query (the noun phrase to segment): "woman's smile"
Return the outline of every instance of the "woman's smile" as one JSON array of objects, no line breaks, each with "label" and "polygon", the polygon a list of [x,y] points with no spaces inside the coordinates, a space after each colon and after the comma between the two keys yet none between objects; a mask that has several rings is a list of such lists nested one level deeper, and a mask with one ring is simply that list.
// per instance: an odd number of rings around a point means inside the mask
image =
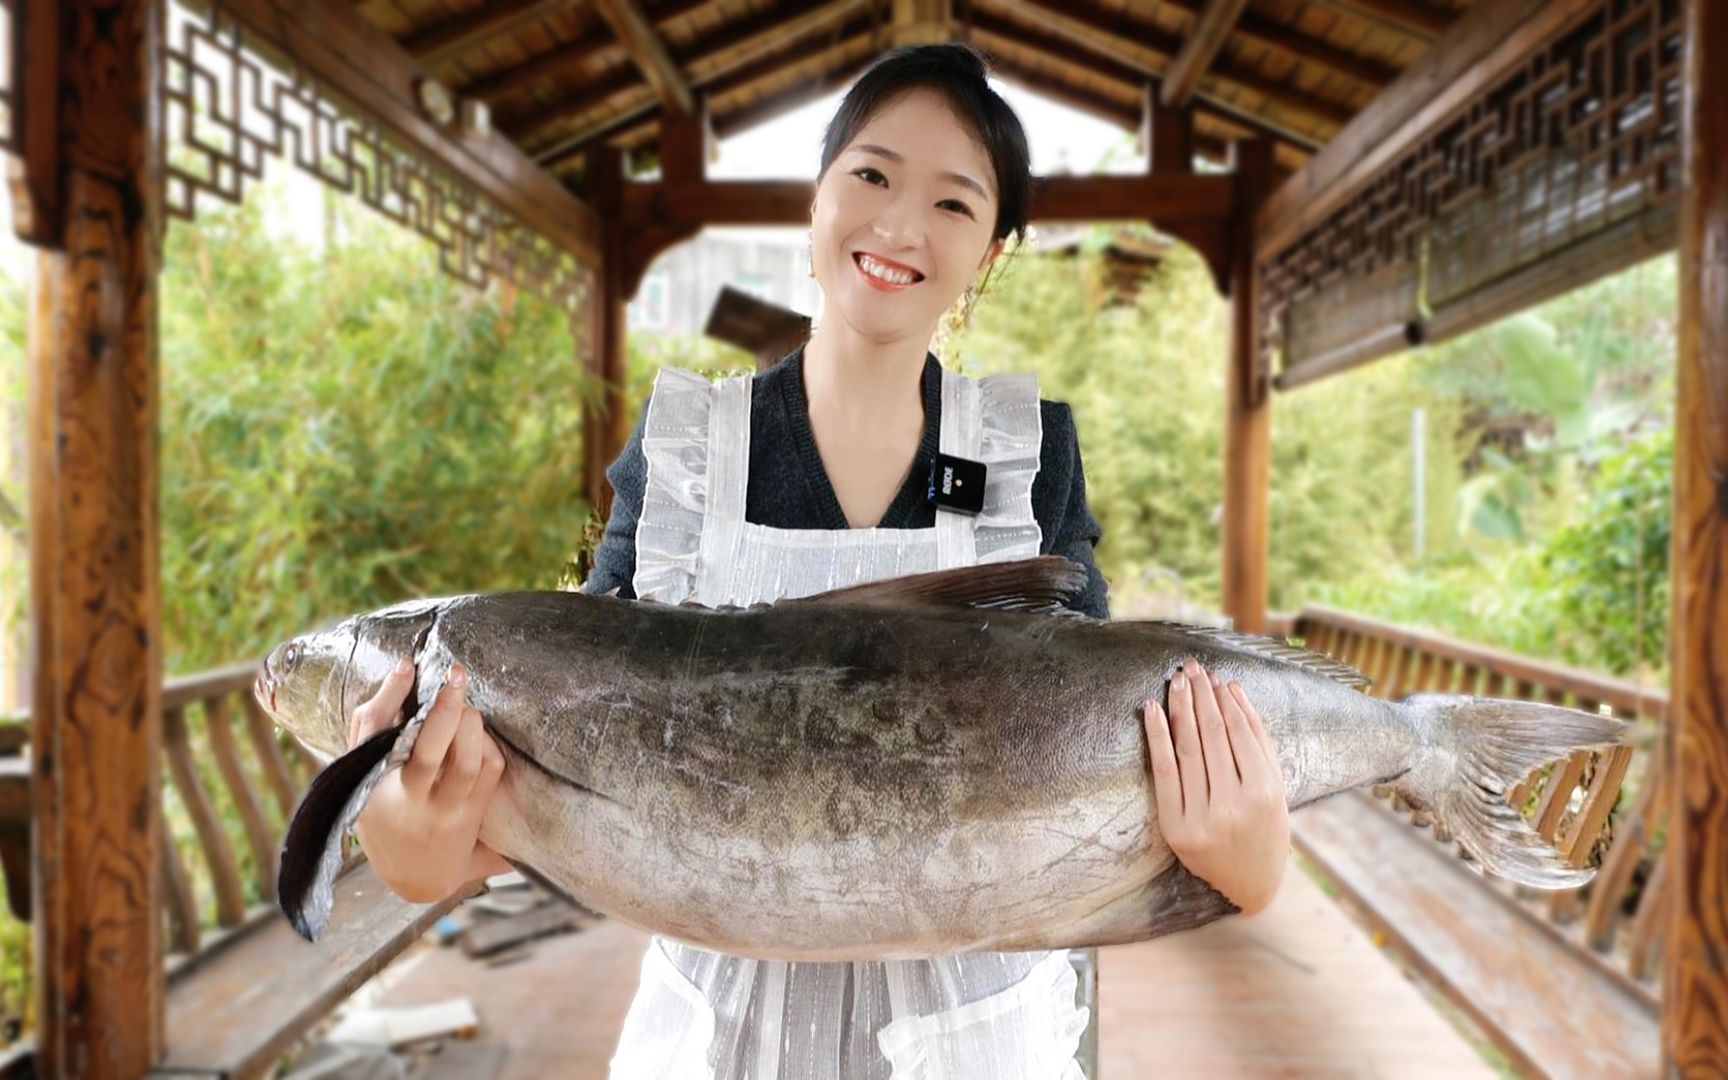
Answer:
[{"label": "woman's smile", "polygon": [[855,252],[852,259],[867,283],[878,290],[888,292],[899,292],[924,280],[925,275],[914,268],[879,255],[866,252]]}]

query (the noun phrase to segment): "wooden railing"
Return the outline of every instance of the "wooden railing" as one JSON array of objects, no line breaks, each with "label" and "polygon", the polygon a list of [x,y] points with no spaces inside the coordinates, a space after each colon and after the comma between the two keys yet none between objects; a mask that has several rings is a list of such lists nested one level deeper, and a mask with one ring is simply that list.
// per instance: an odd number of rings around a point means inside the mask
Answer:
[{"label": "wooden railing", "polygon": [[[1508,796],[1539,834],[1575,865],[1600,864],[1596,878],[1583,888],[1545,892],[1514,887],[1496,879],[1493,887],[1571,945],[1591,953],[1606,969],[1653,1003],[1656,989],[1650,982],[1659,965],[1663,880],[1654,840],[1662,834],[1665,805],[1662,759],[1656,737],[1668,696],[1660,690],[1323,607],[1309,607],[1294,616],[1273,617],[1271,630],[1356,667],[1374,681],[1370,693],[1392,700],[1416,692],[1463,693],[1559,704],[1593,712],[1604,712],[1637,722],[1630,744],[1601,751],[1581,752],[1532,774]],[[1436,841],[1450,843],[1444,831],[1388,793],[1378,792],[1391,810],[1409,815],[1414,825],[1430,827]]]},{"label": "wooden railing", "polygon": [[[190,958],[239,926],[270,913],[274,903],[277,853],[287,820],[319,765],[290,738],[282,737],[250,693],[257,666],[239,665],[171,681],[165,686],[163,706],[164,808],[163,873],[170,953]],[[184,851],[193,847],[214,900],[213,913],[201,905]],[[242,844],[249,855],[252,905],[238,852]],[[171,823],[169,791],[176,795],[186,822]],[[233,811],[232,818],[222,813],[220,802],[223,796]]]},{"label": "wooden railing", "polygon": [[[171,973],[242,926],[268,916],[273,908],[277,851],[287,820],[318,764],[277,730],[250,694],[257,666],[238,665],[168,681],[163,697],[163,813],[160,819],[168,961]],[[0,755],[10,755],[9,769],[0,769],[0,834],[27,834],[29,806],[28,770],[24,765],[26,726],[8,726],[15,737],[0,747]],[[28,916],[29,859],[12,857],[5,860],[8,890],[16,911]],[[204,882],[214,903],[207,908],[199,897]]]}]

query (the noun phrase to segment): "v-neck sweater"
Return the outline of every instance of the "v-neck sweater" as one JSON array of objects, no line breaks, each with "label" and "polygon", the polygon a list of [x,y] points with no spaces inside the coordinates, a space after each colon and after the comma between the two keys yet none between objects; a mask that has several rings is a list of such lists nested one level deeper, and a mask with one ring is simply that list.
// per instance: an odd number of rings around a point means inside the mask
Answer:
[{"label": "v-neck sweater", "polygon": [[[839,530],[850,527],[824,466],[810,426],[801,349],[752,379],[750,442],[745,514],[748,521],[773,528]],[[1092,553],[1103,532],[1086,505],[1084,474],[1072,411],[1065,403],[1040,400],[1042,439],[1039,470],[1031,491],[1034,516],[1042,530],[1041,552],[1064,555],[1087,569],[1088,585],[1068,601],[1068,607],[1099,618],[1108,618],[1107,588]],[[647,478],[640,419],[628,444],[606,473],[615,493],[609,520],[583,591],[606,592],[616,588],[621,597],[635,598],[632,582],[636,563],[635,534]],[[927,499],[927,478],[940,445],[942,368],[935,358],[927,354],[922,375],[924,429],[912,466],[877,527],[907,529],[934,528],[937,510]]]}]

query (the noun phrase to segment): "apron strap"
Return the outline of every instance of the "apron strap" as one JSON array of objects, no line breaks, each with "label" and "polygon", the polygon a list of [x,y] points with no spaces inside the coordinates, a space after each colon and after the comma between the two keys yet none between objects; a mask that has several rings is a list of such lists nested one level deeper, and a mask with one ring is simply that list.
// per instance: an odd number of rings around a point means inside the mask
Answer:
[{"label": "apron strap", "polygon": [[744,528],[750,439],[752,377],[739,376],[714,383],[708,431],[708,502],[703,524],[692,599],[713,606],[729,602],[723,577],[734,567]]},{"label": "apron strap", "polygon": [[[972,460],[980,460],[982,439],[981,393],[978,383],[948,369],[942,369],[942,408],[939,446],[943,453]],[[977,562],[976,517],[938,509],[936,513],[937,555],[938,570],[972,566]]]}]

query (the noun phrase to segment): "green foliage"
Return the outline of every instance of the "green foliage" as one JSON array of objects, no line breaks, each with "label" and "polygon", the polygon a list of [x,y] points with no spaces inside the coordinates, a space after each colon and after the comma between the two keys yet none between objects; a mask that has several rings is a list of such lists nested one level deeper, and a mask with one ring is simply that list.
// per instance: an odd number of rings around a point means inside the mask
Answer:
[{"label": "green foliage", "polygon": [[[1224,377],[1228,346],[1227,309],[1200,258],[1179,247],[1131,305],[1107,305],[1100,260],[1021,254],[995,294],[979,303],[971,328],[956,335],[948,346],[968,373],[1035,369],[1045,396],[1071,403],[1081,432],[1090,506],[1105,532],[1096,556],[1113,589],[1132,591],[1159,567],[1178,573],[1195,599],[1216,605],[1220,589]],[[1298,603],[1309,582],[1332,580],[1408,552],[1413,518],[1409,497],[1411,408],[1428,409],[1430,501],[1442,505],[1455,485],[1457,407],[1451,398],[1426,386],[1407,364],[1382,364],[1278,399],[1274,408],[1271,575],[1275,605]]]},{"label": "green foliage", "polygon": [[587,383],[562,314],[499,289],[481,294],[441,273],[428,246],[333,197],[328,202],[330,249],[314,251],[263,228],[277,210],[269,197],[253,197],[244,207],[208,214],[196,227],[171,230],[162,286],[162,572],[167,661],[170,672],[189,672],[251,656],[323,620],[412,596],[554,585],[580,534],[583,517],[580,416]]}]

